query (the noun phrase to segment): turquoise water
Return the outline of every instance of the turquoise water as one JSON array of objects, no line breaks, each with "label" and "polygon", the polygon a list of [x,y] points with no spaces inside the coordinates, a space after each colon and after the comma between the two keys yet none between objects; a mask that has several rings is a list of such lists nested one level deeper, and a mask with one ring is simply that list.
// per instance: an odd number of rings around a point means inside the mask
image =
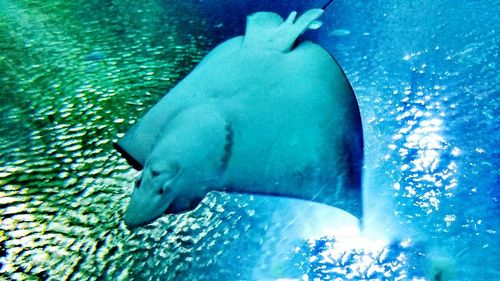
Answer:
[{"label": "turquoise water", "polygon": [[[280,278],[338,280],[407,280],[413,278],[428,280],[433,261],[454,269],[454,280],[500,280],[498,183],[499,151],[498,123],[499,105],[498,43],[498,1],[374,1],[367,3],[334,2],[324,16],[322,29],[305,35],[328,49],[342,65],[357,95],[363,122],[365,145],[364,193],[366,238],[362,241],[339,241],[327,235],[332,215],[329,208],[286,199],[216,193],[210,194],[194,212],[176,216],[166,216],[151,225],[130,232],[125,226],[122,219],[136,173],[110,145],[187,73],[216,44],[243,31],[245,17],[249,12],[263,9],[277,11],[284,16],[294,8],[301,10],[317,5],[315,1],[291,1],[286,4],[255,1],[250,4],[236,1],[24,1],[2,0],[0,4],[0,233],[0,278],[9,280],[275,280]],[[312,211],[316,216],[303,216],[304,210]]]}]

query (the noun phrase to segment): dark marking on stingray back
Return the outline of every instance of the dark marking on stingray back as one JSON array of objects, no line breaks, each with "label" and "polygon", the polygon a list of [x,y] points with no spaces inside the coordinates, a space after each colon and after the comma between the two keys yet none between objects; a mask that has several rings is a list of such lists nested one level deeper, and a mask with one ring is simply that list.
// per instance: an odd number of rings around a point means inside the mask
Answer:
[{"label": "dark marking on stingray back", "polygon": [[233,141],[234,133],[231,124],[227,123],[225,127],[226,134],[225,141],[224,150],[223,154],[221,158],[221,170],[224,171],[227,169],[228,164],[229,160],[231,157],[232,153]]}]

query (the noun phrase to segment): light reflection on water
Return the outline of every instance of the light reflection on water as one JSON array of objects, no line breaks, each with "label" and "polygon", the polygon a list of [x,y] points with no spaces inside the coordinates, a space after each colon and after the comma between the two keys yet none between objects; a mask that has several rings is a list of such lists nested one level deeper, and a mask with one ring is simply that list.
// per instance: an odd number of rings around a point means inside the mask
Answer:
[{"label": "light reflection on water", "polygon": [[[446,88],[438,85],[430,87],[426,85],[418,85],[418,81],[422,75],[428,75],[426,71],[427,65],[423,64],[417,67],[412,66],[412,82],[404,87],[402,91],[394,90],[393,95],[399,97],[400,102],[397,106],[397,113],[396,120],[402,125],[393,137],[393,143],[389,144],[389,149],[393,150],[400,159],[401,180],[393,184],[393,188],[403,197],[408,198],[413,206],[417,206],[424,214],[429,215],[438,210],[444,197],[450,197],[454,194],[448,191],[457,185],[457,166],[452,157],[457,155],[458,148],[450,145],[443,133],[446,126],[445,121],[447,113],[442,105],[442,93]],[[420,54],[405,55],[403,60],[413,64],[413,60],[418,60]],[[388,154],[386,160],[392,157]]]}]

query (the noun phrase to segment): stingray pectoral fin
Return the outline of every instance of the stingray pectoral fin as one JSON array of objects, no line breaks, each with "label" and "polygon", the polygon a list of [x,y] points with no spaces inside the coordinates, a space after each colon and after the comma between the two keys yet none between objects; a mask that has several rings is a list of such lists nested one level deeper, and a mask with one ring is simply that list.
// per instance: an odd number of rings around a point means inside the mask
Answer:
[{"label": "stingray pectoral fin", "polygon": [[[165,133],[165,129],[179,113],[194,106],[206,103],[208,99],[217,98],[221,95],[230,96],[239,93],[229,87],[236,86],[239,88],[239,84],[233,83],[235,77],[227,73],[238,73],[239,67],[235,70],[227,67],[227,62],[233,61],[233,55],[240,51],[243,37],[241,36],[229,40],[219,45],[206,56],[194,70],[181,81],[172,89],[139,120],[118,141],[114,146],[128,161],[136,170],[141,170],[152,151],[161,137]],[[236,61],[233,65],[241,66],[241,61]]]},{"label": "stingray pectoral fin", "polygon": [[[128,141],[121,141],[115,142],[113,143],[113,147],[119,152],[134,169],[138,170],[142,170],[144,161],[141,157],[135,157],[129,153],[129,152],[134,145],[131,145],[126,142]],[[138,160],[136,159],[141,159],[142,161]]]},{"label": "stingray pectoral fin", "polygon": [[260,12],[253,14],[248,17],[244,41],[244,46],[247,47],[254,48],[253,47],[278,50],[283,52],[287,52],[291,50],[297,38],[309,28],[315,29],[319,27],[316,20],[323,14],[323,9],[311,9],[306,12],[296,20],[297,13],[293,11],[285,21],[277,14],[270,12]]}]

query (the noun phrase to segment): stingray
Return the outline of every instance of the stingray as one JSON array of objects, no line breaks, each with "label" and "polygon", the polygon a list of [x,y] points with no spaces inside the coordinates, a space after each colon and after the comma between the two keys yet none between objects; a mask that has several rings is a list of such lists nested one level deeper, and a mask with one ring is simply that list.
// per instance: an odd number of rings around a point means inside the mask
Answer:
[{"label": "stingray", "polygon": [[149,223],[165,213],[178,213],[193,210],[209,191],[215,191],[283,196],[313,201],[342,209],[359,218],[362,214],[361,191],[361,170],[363,154],[362,126],[356,98],[344,73],[333,57],[322,47],[312,42],[298,39],[305,31],[319,26],[317,19],[323,14],[323,9],[312,9],[299,16],[293,11],[285,20],[273,12],[259,12],[248,16],[245,34],[224,42],[211,51],[194,69],[154,106],[114,145],[135,169],[144,170],[136,184],[124,218],[127,225],[133,227]]}]

